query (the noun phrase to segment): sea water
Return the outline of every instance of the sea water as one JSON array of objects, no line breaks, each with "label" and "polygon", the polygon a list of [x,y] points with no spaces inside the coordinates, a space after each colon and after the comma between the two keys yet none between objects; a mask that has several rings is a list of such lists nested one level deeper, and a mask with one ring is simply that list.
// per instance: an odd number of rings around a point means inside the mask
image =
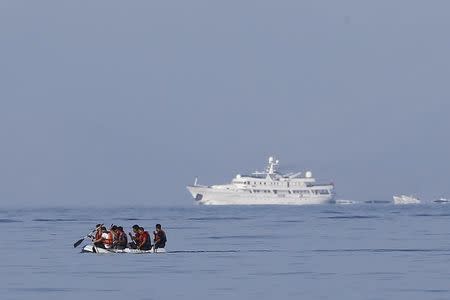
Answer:
[{"label": "sea water", "polygon": [[[183,207],[99,208],[66,209],[58,208],[24,209],[0,209],[1,246],[0,251],[0,299],[257,299],[450,299],[450,205],[405,205],[367,204],[362,205],[274,206],[194,206]],[[82,245],[74,250],[73,243],[89,232],[96,223],[117,224],[129,231],[132,225],[138,224],[151,231],[156,223],[161,223],[167,232],[167,253],[142,255],[116,254],[97,255],[80,253]]]}]

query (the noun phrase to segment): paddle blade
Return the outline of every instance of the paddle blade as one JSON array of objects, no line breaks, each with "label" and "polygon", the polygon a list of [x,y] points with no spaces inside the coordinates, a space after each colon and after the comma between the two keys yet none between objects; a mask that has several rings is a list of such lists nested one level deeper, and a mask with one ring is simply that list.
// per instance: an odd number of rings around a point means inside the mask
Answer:
[{"label": "paddle blade", "polygon": [[79,240],[75,243],[74,243],[73,247],[74,246],[75,249],[77,247],[83,242],[84,238],[83,238]]}]

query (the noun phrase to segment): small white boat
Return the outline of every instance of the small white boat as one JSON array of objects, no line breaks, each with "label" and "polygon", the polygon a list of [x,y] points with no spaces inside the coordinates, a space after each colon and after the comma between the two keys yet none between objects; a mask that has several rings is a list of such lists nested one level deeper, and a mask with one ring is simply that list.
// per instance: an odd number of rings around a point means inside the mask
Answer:
[{"label": "small white boat", "polygon": [[401,196],[393,196],[393,200],[394,204],[401,204],[399,205],[406,204],[417,204],[421,203],[419,199],[420,198],[415,197],[411,195],[412,196],[403,195],[399,195]]},{"label": "small white boat", "polygon": [[450,199],[448,199],[441,197],[442,198],[433,201],[433,202],[438,203],[450,203]]},{"label": "small white boat", "polygon": [[165,248],[162,248],[154,249],[153,246],[151,250],[143,250],[127,248],[123,249],[108,249],[97,247],[91,244],[87,245],[85,245],[82,249],[83,254],[84,253],[89,253],[106,254],[119,253],[140,254],[161,253],[166,253],[166,252]]}]

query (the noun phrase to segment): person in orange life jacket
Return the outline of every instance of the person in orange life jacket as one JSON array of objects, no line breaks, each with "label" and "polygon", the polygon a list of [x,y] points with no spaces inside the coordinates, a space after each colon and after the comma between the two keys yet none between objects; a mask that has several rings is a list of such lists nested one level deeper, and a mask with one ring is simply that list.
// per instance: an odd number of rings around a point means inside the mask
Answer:
[{"label": "person in orange life jacket", "polygon": [[163,248],[164,248],[167,241],[167,238],[165,233],[163,229],[162,231],[161,224],[156,224],[155,228],[157,229],[153,232],[154,236],[154,249]]},{"label": "person in orange life jacket", "polygon": [[132,228],[134,235],[134,236],[130,233],[129,233],[131,240],[130,244],[129,242],[129,247],[133,249],[136,249],[139,244],[140,244],[140,240],[139,225],[135,224],[137,225],[133,225]]},{"label": "person in orange life jacket", "polygon": [[103,247],[103,243],[101,241],[101,237],[103,232],[102,228],[102,224],[97,224],[96,227],[95,231],[94,236],[91,236],[93,244],[98,247]]},{"label": "person in orange life jacket", "polygon": [[101,227],[102,229],[102,224],[97,224],[95,227],[95,232],[93,234],[95,235],[90,234],[88,235],[92,240],[93,241],[99,239],[100,239],[102,232]]},{"label": "person in orange life jacket", "polygon": [[109,236],[109,234],[104,226],[102,226],[101,225],[100,230],[97,231],[95,237],[93,241],[93,243],[96,247],[105,248],[105,240],[107,240]]},{"label": "person in orange life jacket", "polygon": [[112,247],[113,245],[114,240],[114,236],[115,226],[112,226],[108,232],[106,229],[106,227],[102,235],[102,242],[104,246],[104,248],[108,249]]},{"label": "person in orange life jacket", "polygon": [[118,243],[118,233],[117,229],[118,229],[116,225],[112,225],[109,231],[110,235],[109,237],[112,241],[110,248],[116,248],[116,246]]},{"label": "person in orange life jacket", "polygon": [[149,233],[146,231],[145,231],[143,227],[140,227],[138,233],[139,231],[139,234],[140,240],[138,245],[137,246],[138,249],[143,250],[150,250],[152,246],[151,245],[151,239]]},{"label": "person in orange life jacket", "polygon": [[118,249],[122,249],[126,248],[128,242],[127,237],[127,236],[123,230],[123,227],[119,226],[118,228],[117,226],[117,232],[116,230],[117,236],[117,244],[114,246]]}]

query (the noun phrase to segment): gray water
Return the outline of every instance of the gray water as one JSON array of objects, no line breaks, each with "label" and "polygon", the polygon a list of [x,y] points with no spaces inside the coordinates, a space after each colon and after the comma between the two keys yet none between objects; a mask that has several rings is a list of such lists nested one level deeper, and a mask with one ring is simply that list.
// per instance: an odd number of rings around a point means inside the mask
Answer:
[{"label": "gray water", "polygon": [[[420,205],[400,206],[375,204],[371,205],[337,205],[290,207],[204,207],[79,209],[26,209],[0,210],[0,227],[2,231],[0,277],[0,291],[1,299],[216,299],[375,299],[450,299],[450,205]],[[97,222],[114,223],[128,228],[137,223],[151,230],[155,223],[161,223],[166,230],[168,241],[166,254],[142,255],[119,254],[111,255],[81,254],[80,247],[73,249],[73,243],[87,233]]]}]

